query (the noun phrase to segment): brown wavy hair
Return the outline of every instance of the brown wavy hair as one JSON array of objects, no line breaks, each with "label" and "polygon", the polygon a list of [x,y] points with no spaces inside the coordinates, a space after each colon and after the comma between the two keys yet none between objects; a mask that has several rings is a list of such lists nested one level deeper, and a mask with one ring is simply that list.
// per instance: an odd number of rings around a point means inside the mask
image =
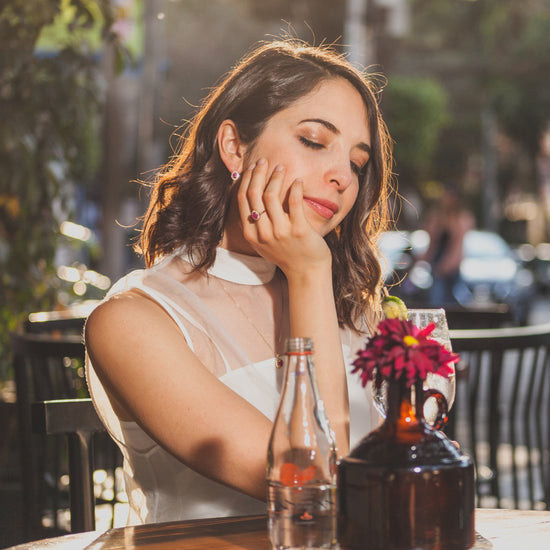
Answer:
[{"label": "brown wavy hair", "polygon": [[324,81],[338,77],[345,78],[357,89],[366,105],[372,152],[355,204],[338,229],[325,237],[333,256],[333,286],[340,325],[356,329],[366,311],[370,326],[378,310],[382,283],[380,262],[376,246],[376,238],[389,222],[388,200],[392,187],[391,141],[378,104],[380,89],[374,77],[368,78],[329,46],[310,46],[295,39],[265,43],[243,58],[223,79],[204,101],[195,117],[189,122],[172,159],[159,174],[154,183],[137,250],[143,254],[147,266],[179,247],[185,246],[193,259],[195,269],[207,269],[215,260],[216,248],[222,238],[230,202],[231,182],[229,172],[220,158],[217,142],[218,127],[227,118],[235,123],[243,143],[252,147],[270,117],[312,91]]}]

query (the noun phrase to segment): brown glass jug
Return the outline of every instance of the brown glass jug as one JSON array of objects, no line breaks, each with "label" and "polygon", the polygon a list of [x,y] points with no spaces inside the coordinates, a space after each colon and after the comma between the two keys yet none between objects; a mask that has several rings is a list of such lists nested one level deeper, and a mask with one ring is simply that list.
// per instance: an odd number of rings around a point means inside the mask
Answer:
[{"label": "brown glass jug", "polygon": [[444,396],[434,390],[422,391],[422,380],[408,388],[404,380],[389,380],[387,395],[387,415],[383,424],[365,437],[339,465],[337,490],[338,506],[338,539],[342,550],[463,550],[473,546],[475,534],[474,513],[475,503],[473,462],[458,449],[443,433],[426,422],[423,415],[424,400],[428,396],[435,397],[447,412]]}]

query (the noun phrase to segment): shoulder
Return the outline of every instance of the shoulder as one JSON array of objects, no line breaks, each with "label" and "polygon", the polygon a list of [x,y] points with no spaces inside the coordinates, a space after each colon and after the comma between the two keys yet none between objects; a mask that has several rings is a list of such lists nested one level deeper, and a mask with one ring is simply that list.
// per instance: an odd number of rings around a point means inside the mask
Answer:
[{"label": "shoulder", "polygon": [[93,324],[99,321],[107,321],[110,319],[120,320],[121,317],[126,317],[132,315],[140,315],[162,310],[161,306],[146,294],[138,289],[132,289],[111,296],[98,305],[92,312],[88,318],[88,323]]},{"label": "shoulder", "polygon": [[134,289],[113,295],[97,306],[88,317],[85,328],[85,340],[87,345],[92,347],[98,342],[104,345],[106,340],[114,341],[118,338],[126,339],[131,335],[135,336],[146,332],[150,334],[174,325],[173,321],[164,309],[158,303],[141,291]]}]

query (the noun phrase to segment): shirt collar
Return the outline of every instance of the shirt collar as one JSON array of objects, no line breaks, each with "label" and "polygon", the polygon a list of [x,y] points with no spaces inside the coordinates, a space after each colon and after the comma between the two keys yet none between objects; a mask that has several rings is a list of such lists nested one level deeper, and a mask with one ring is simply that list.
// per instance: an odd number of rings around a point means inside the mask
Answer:
[{"label": "shirt collar", "polygon": [[223,248],[216,248],[216,258],[214,264],[208,269],[208,273],[214,276],[227,281],[241,284],[252,285],[261,285],[270,282],[274,277],[276,270],[276,265],[272,263],[260,256],[252,256],[234,252]]}]

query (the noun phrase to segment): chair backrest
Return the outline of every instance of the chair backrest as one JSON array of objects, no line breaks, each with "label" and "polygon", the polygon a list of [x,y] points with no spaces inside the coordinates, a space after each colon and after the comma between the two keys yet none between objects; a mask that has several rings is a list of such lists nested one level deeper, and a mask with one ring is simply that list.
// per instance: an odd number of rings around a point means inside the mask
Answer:
[{"label": "chair backrest", "polygon": [[[57,510],[61,507],[61,496],[57,488],[57,481],[61,475],[58,456],[62,453],[63,443],[60,438],[47,438],[33,435],[31,420],[31,404],[36,401],[59,398],[74,398],[78,396],[80,385],[85,387],[85,382],[78,379],[78,368],[84,366],[84,348],[81,337],[75,335],[15,333],[10,336],[16,386],[16,401],[19,426],[21,467],[21,477],[23,492],[22,500],[25,537],[30,540],[49,534],[49,530],[43,527],[44,510],[51,511],[48,527],[52,527],[55,532],[62,531],[59,526]],[[50,483],[44,481],[48,478]]]},{"label": "chair backrest", "polygon": [[505,304],[497,304],[493,305],[480,307],[470,307],[450,306],[445,308],[448,325],[450,330],[478,329],[499,328],[513,324],[513,317],[509,307]]},{"label": "chair backrest", "polygon": [[82,316],[75,317],[64,315],[59,312],[38,312],[30,315],[24,325],[24,332],[36,334],[57,334],[81,336],[83,333],[86,317]]},{"label": "chair backrest", "polygon": [[42,434],[55,435],[63,434],[67,437],[70,486],[70,500],[71,532],[81,532],[95,530],[95,502],[93,480],[93,435],[106,430],[96,412],[91,399],[86,399],[70,399],[43,401],[32,403],[32,426],[33,432]]},{"label": "chair backrest", "polygon": [[[69,476],[69,488],[59,483],[70,470],[65,451],[67,438],[71,447],[71,438],[61,434],[33,433],[31,410],[33,403],[55,400],[80,399],[89,397],[84,374],[84,364],[85,350],[82,337],[83,319],[55,319],[41,323],[26,323],[26,331],[11,335],[20,439],[21,477],[23,492],[22,498],[25,539],[30,540],[69,530],[68,521],[61,521],[62,511],[68,508],[66,502],[72,483],[79,484],[78,480]],[[121,461],[120,453],[107,434],[103,433],[95,437],[101,444],[96,445],[95,455],[112,473]],[[71,514],[70,530],[81,529],[78,513],[75,521]],[[70,507],[77,506],[74,492]],[[87,503],[79,507],[86,509]],[[112,502],[113,514],[115,498]]]},{"label": "chair backrest", "polygon": [[457,368],[457,394],[455,402],[454,436],[465,450],[471,454],[476,465],[478,506],[517,508],[550,508],[550,323],[536,326],[450,331],[453,350],[460,354],[461,360]]}]

